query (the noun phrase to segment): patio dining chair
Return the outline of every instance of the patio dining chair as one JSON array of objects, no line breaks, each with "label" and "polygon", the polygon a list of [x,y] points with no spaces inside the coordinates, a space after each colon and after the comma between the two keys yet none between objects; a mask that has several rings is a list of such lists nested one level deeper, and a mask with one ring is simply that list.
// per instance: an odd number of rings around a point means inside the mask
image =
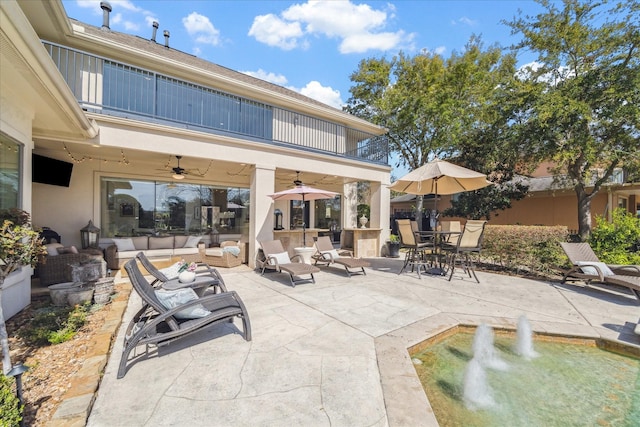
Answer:
[{"label": "patio dining chair", "polygon": [[137,262],[135,257],[126,263],[124,267],[134,289],[142,299],[142,306],[133,317],[126,330],[123,347],[118,370],[117,378],[125,377],[130,353],[137,347],[143,345],[150,345],[162,346],[201,330],[211,325],[226,322],[232,322],[236,318],[241,318],[243,325],[243,336],[246,341],[251,341],[251,328],[248,314],[243,302],[235,291],[226,292],[199,297],[189,288],[169,292],[155,288],[146,279],[138,266]]},{"label": "patio dining chair", "polygon": [[448,257],[449,281],[451,281],[456,267],[456,263],[460,263],[460,267],[471,277],[475,278],[476,282],[480,283],[475,271],[475,266],[471,254],[480,254],[482,247],[482,241],[487,220],[468,220],[466,223],[462,232],[458,237],[455,247],[448,248],[443,246],[444,251],[449,253]]},{"label": "patio dining chair", "polygon": [[421,270],[428,272],[427,268],[433,264],[431,257],[435,254],[434,241],[426,241],[422,242],[418,241],[417,233],[413,229],[411,225],[411,220],[407,219],[397,219],[396,223],[401,243],[401,247],[407,249],[403,266],[398,274],[401,274],[407,267],[411,267],[411,271],[417,270],[418,278],[421,278]]},{"label": "patio dining chair", "polygon": [[361,274],[366,275],[365,267],[369,267],[370,263],[367,261],[360,258],[355,258],[352,252],[348,250],[334,248],[329,236],[323,236],[314,238],[317,252],[312,257],[315,261],[315,265],[324,265],[328,266],[332,264],[342,265],[350,278],[352,274]]}]

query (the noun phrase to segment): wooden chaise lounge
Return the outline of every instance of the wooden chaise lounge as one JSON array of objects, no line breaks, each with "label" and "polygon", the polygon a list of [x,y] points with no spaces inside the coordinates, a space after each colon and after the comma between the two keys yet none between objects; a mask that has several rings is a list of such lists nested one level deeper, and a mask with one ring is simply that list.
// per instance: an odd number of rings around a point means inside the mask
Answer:
[{"label": "wooden chaise lounge", "polygon": [[[280,240],[273,240],[260,242],[264,255],[265,259],[257,264],[261,269],[261,274],[264,274],[265,270],[270,269],[280,272],[285,272],[289,274],[290,280],[293,287],[298,283],[310,281],[315,283],[314,273],[320,272],[319,268],[313,265],[304,263],[300,255],[289,256],[288,252],[284,248]],[[303,275],[310,275],[310,278],[302,278]]]},{"label": "wooden chaise lounge", "polygon": [[339,250],[334,248],[329,236],[322,236],[315,238],[316,253],[312,257],[315,261],[315,265],[319,265],[317,264],[328,266],[332,264],[336,264],[344,266],[348,276],[351,277],[352,274],[361,274],[366,275],[365,267],[370,267],[370,263],[367,261],[360,258],[355,258],[351,251],[341,249]]}]

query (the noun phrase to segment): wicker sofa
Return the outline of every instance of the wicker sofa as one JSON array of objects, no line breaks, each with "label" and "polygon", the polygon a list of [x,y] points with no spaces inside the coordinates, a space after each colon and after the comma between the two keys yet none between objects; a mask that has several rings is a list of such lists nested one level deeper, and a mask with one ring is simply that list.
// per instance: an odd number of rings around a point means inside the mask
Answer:
[{"label": "wicker sofa", "polygon": [[108,269],[117,270],[124,266],[125,263],[136,256],[141,251],[152,260],[155,258],[170,259],[178,258],[183,259],[188,262],[198,262],[202,261],[202,257],[199,246],[202,236],[198,236],[177,235],[175,236],[138,236],[127,238],[114,238],[112,243],[105,250],[105,258]]},{"label": "wicker sofa", "polygon": [[246,255],[245,253],[246,249],[246,244],[236,241],[225,241],[220,244],[220,247],[208,248],[204,250],[203,259],[202,261],[212,266],[229,268],[241,265],[245,261]]},{"label": "wicker sofa", "polygon": [[68,253],[70,254],[49,255],[45,256],[42,262],[38,264],[37,270],[41,286],[46,286],[66,282],[69,280],[69,275],[68,266],[72,264],[79,264],[91,261],[93,257],[89,254],[85,253]]}]

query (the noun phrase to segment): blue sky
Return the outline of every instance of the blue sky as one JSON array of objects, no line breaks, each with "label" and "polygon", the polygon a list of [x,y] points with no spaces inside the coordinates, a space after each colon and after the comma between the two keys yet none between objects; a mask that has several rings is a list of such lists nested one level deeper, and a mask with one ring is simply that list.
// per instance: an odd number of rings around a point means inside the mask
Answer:
[{"label": "blue sky", "polygon": [[[542,10],[533,0],[510,1],[506,0],[492,1],[475,0],[371,1],[360,2],[335,0],[296,2],[288,1],[242,1],[202,0],[198,1],[138,0],[108,0],[112,7],[110,26],[112,30],[151,38],[153,20],[159,23],[157,42],[164,43],[163,31],[170,31],[170,46],[223,66],[287,87],[339,109],[349,99],[350,75],[356,70],[360,61],[367,58],[391,57],[400,51],[413,55],[425,50],[449,57],[453,51],[462,51],[472,34],[481,35],[486,47],[495,43],[506,47],[518,41],[500,20],[511,20],[521,11],[532,16]],[[99,0],[62,0],[69,17],[97,26],[102,26],[102,12]],[[520,65],[534,61],[534,57],[518,57]],[[404,171],[396,171],[394,176],[402,175]]]},{"label": "blue sky", "polygon": [[[168,30],[172,47],[226,67],[287,87],[338,108],[349,99],[350,77],[362,59],[385,56],[390,58],[401,50],[411,55],[426,50],[449,57],[453,51],[461,51],[472,34],[480,34],[486,46],[497,43],[505,47],[516,41],[510,34],[510,29],[499,21],[512,19],[520,8],[526,14],[534,14],[542,9],[533,1],[432,0],[414,1],[374,1],[358,2],[335,0],[299,2],[283,1],[233,1],[211,0],[189,1],[147,0],[109,0],[112,7],[110,26],[112,30],[151,38],[153,20],[159,22],[158,41],[164,44],[163,31]],[[69,17],[97,26],[102,26],[102,13],[98,0],[62,0]],[[518,58],[521,64],[529,62],[534,58]]]}]

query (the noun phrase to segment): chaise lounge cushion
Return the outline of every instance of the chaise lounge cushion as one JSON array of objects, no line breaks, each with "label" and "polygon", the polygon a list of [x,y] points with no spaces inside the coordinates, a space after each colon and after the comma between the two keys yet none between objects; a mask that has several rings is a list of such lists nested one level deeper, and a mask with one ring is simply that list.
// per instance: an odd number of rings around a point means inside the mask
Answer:
[{"label": "chaise lounge cushion", "polygon": [[615,273],[610,269],[608,265],[603,262],[579,261],[577,263],[583,273],[593,275],[598,275],[598,268],[602,272],[603,276],[613,276]]},{"label": "chaise lounge cushion", "polygon": [[[197,300],[198,296],[194,290],[190,288],[184,288],[170,291],[162,289],[156,290],[155,291],[156,296],[165,308],[171,309],[187,303],[193,300]],[[210,311],[205,309],[201,304],[198,304],[176,313],[174,317],[181,319],[192,319],[205,317],[211,313]]]}]

